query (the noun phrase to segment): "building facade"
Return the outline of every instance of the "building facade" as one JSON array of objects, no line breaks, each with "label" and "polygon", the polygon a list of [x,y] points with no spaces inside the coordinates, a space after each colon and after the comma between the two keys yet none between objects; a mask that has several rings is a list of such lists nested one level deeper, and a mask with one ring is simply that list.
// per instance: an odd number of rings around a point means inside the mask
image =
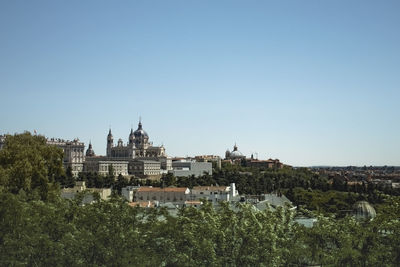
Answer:
[{"label": "building facade", "polygon": [[86,157],[86,160],[84,164],[84,168],[83,171],[86,172],[96,172],[101,175],[105,176],[109,174],[110,170],[111,168],[114,176],[122,175],[125,176],[129,174],[128,171],[128,161],[116,161],[108,160],[108,159],[104,157],[90,156],[91,157]]},{"label": "building facade", "polygon": [[221,201],[232,201],[237,197],[240,195],[236,189],[235,183],[231,183],[230,186],[195,186],[191,191],[191,199],[193,200],[197,200],[204,199],[211,202],[215,203]]},{"label": "building facade", "polygon": [[140,187],[136,192],[134,201],[157,201],[162,202],[183,203],[187,200],[190,200],[190,192],[189,188],[173,187],[160,188],[156,187],[149,187]]},{"label": "building facade", "polygon": [[212,163],[210,162],[199,162],[188,160],[178,160],[172,162],[172,171],[169,171],[176,177],[186,177],[194,175],[196,177],[202,176],[206,174],[212,175]]},{"label": "building facade", "polygon": [[76,178],[79,173],[83,171],[85,159],[84,148],[85,147],[84,143],[79,141],[79,139],[75,139],[72,141],[56,138],[47,139],[47,144],[56,146],[62,149],[64,153],[63,162],[64,168],[66,169],[71,166],[72,173]]},{"label": "building facade", "polygon": [[160,178],[161,172],[161,164],[159,161],[151,160],[134,160],[130,162],[129,163],[129,173],[138,177],[143,178],[147,177],[148,178]]}]

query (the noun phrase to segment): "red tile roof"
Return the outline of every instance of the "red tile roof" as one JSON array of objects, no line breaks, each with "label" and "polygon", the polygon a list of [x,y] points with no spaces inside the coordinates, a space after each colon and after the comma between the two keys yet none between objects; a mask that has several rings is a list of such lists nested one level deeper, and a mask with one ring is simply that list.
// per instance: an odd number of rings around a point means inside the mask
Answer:
[{"label": "red tile roof", "polygon": [[196,186],[192,188],[194,189],[192,190],[196,190],[213,191],[226,191],[228,186]]},{"label": "red tile roof", "polygon": [[168,187],[164,188],[156,187],[140,187],[137,192],[185,192],[189,189],[185,187]]}]

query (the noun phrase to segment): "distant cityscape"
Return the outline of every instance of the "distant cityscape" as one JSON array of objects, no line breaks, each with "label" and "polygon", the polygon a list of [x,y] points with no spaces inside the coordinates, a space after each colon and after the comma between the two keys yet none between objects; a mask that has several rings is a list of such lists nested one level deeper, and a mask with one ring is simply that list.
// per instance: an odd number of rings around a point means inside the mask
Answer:
[{"label": "distant cityscape", "polygon": [[[165,175],[170,174],[176,177],[199,177],[205,175],[212,175],[214,170],[221,170],[222,165],[247,167],[260,170],[271,169],[296,168],[283,163],[278,159],[269,159],[261,160],[253,156],[247,157],[240,152],[238,146],[234,143],[233,150],[226,149],[224,159],[217,155],[196,155],[192,157],[169,157],[164,146],[154,146],[150,140],[148,134],[144,129],[140,119],[136,131],[131,128],[126,144],[120,137],[115,144],[111,128],[106,137],[106,155],[97,155],[90,141],[85,152],[85,144],[78,139],[68,140],[57,138],[47,138],[47,144],[57,146],[63,150],[63,165],[65,170],[69,169],[76,180],[80,173],[94,173],[104,176],[111,174],[117,176],[121,175],[130,180],[135,179],[159,181]],[[345,167],[323,166],[313,166],[308,168],[313,173],[325,178],[331,184],[340,184],[345,191],[347,187],[365,187],[367,183],[382,187],[400,189],[400,167],[392,166],[349,166]],[[123,189],[122,194],[130,201],[134,201],[131,193],[137,191],[136,200],[160,200],[167,201],[160,195],[165,195],[165,190],[153,188],[149,189],[132,186]],[[239,194],[235,190],[235,184],[223,187],[213,186],[203,190],[213,192],[212,201],[219,200],[237,199]],[[193,201],[201,198],[200,193],[193,189],[188,191],[181,188],[169,189],[168,194],[172,194],[168,199],[181,200],[177,202]],[[69,192],[84,191],[86,187],[85,183],[77,183],[77,189],[64,189],[65,196],[69,196]],[[106,199],[111,193],[111,189],[97,189]],[[6,135],[0,135],[0,150],[5,145]],[[251,175],[251,171],[246,174]]]},{"label": "distant cityscape", "polygon": [[[97,173],[101,175],[107,175],[111,169],[116,176],[120,175],[145,179],[160,179],[163,174],[171,173],[177,177],[200,176],[204,174],[212,174],[212,162],[219,170],[222,164],[244,165],[249,167],[264,168],[278,168],[291,167],[282,163],[277,159],[259,160],[252,155],[248,158],[239,151],[237,145],[235,144],[232,151],[228,149],[225,153],[225,158],[215,155],[198,155],[191,157],[171,157],[167,155],[166,149],[163,145],[159,146],[154,146],[150,140],[148,134],[143,128],[141,119],[135,132],[132,127],[126,144],[120,137],[115,144],[111,128],[106,138],[106,155],[97,155],[90,141],[85,152],[85,143],[77,139],[71,141],[58,138],[47,138],[47,144],[56,146],[62,149],[64,153],[63,164],[65,169],[70,168],[74,177],[78,177],[79,173]],[[2,135],[0,138],[0,150],[4,144],[7,135]]]}]

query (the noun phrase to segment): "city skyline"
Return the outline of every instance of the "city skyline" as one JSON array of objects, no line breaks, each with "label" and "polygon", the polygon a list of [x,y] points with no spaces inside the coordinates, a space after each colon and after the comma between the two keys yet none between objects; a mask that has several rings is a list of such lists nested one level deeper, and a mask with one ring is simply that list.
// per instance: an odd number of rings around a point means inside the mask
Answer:
[{"label": "city skyline", "polygon": [[28,131],[55,138],[72,139],[78,137],[87,147],[90,140],[97,154],[105,155],[107,134],[110,126],[116,141],[121,137],[126,144],[131,127],[135,130],[141,115],[144,128],[155,145],[165,144],[167,155],[174,156],[213,154],[223,157],[226,149],[232,150],[235,141],[241,152],[248,157],[257,152],[259,159],[278,158],[284,163],[295,166],[331,165],[338,166],[400,165],[400,126],[398,122],[400,91],[400,37],[397,33],[400,22],[398,12],[400,5],[397,1],[376,2],[372,1],[339,1],[323,3],[315,1],[291,2],[205,1],[200,2],[168,1],[122,1],[117,4],[104,1],[57,3],[51,1],[25,2],[2,1],[0,5],[0,30],[2,37],[0,44],[0,94],[0,134]]}]

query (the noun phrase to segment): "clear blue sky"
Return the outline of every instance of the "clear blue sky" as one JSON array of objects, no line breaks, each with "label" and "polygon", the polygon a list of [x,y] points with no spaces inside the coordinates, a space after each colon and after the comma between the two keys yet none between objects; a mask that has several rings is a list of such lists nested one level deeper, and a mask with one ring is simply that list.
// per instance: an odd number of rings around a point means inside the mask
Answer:
[{"label": "clear blue sky", "polygon": [[248,156],[257,151],[259,159],[278,158],[285,163],[297,166],[324,165],[400,165],[400,1],[193,1],[189,0],[175,1],[20,1],[2,0],[0,6],[0,134],[35,130],[47,136],[68,139],[78,137],[87,144],[91,139],[96,154],[104,154],[108,129],[111,124],[115,140],[122,138],[126,143],[132,124],[135,129],[141,115],[144,127],[155,145],[163,142],[170,156],[206,154],[222,155],[237,142],[240,151]]}]

